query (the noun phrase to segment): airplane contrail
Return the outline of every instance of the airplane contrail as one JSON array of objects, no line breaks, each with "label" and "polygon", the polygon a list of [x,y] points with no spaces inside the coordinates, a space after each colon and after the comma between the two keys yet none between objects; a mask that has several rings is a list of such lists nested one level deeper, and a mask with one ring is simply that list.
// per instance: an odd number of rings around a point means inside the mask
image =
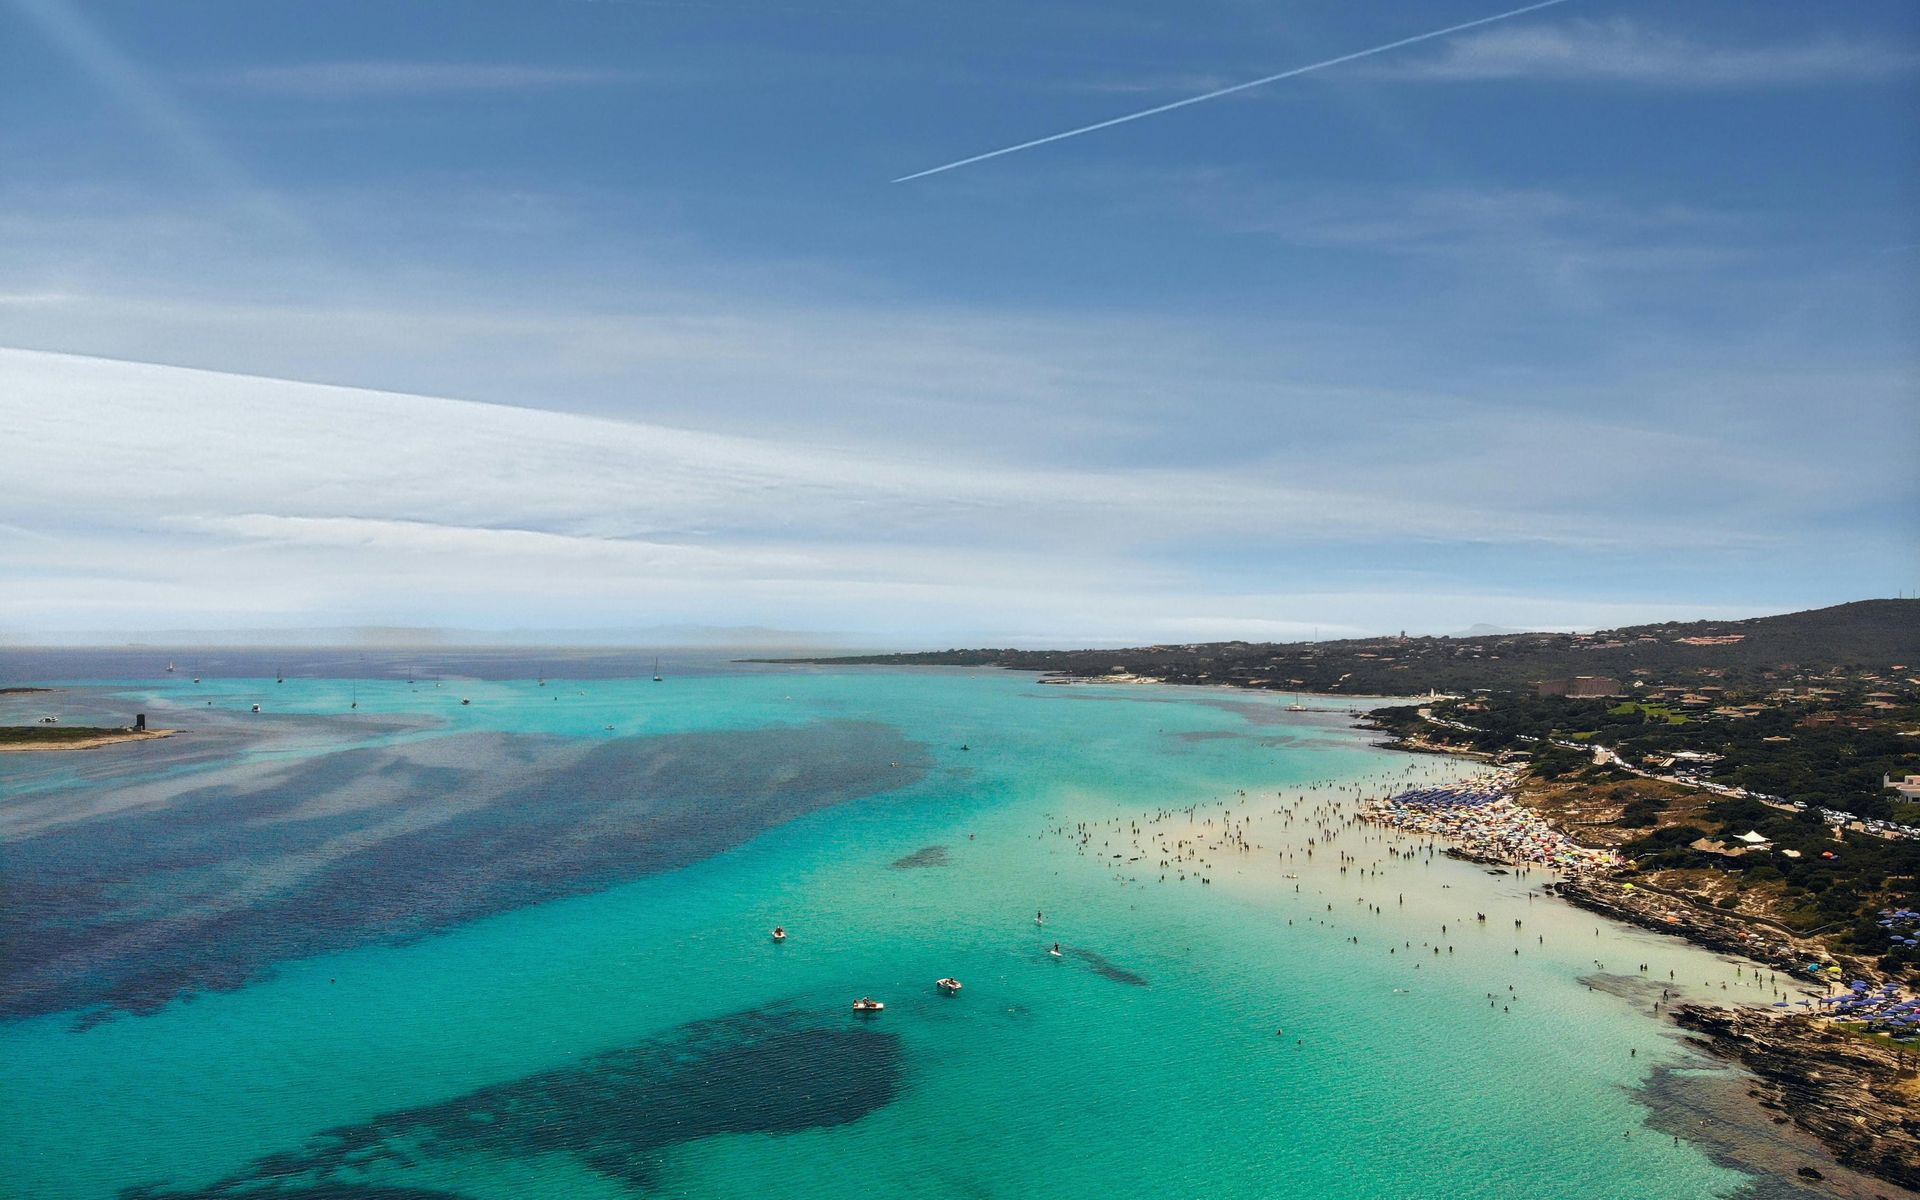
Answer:
[{"label": "airplane contrail", "polygon": [[891,180],[897,184],[941,173],[979,162],[1133,121],[1415,44],[1501,21],[1564,3],[1569,0],[1540,0],[1523,7],[1404,38],[1378,46],[1354,52],[1095,123],[961,159]]}]

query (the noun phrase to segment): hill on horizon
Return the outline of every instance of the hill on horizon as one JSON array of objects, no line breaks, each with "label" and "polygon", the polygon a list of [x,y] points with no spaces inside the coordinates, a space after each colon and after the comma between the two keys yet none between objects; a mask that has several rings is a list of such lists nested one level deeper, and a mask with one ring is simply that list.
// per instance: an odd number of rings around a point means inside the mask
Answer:
[{"label": "hill on horizon", "polygon": [[1588,633],[1504,633],[1469,636],[1389,637],[1289,643],[1213,642],[1095,650],[964,649],[815,660],[848,663],[1000,666],[1089,677],[1127,674],[1184,682],[1369,694],[1404,694],[1431,689],[1507,688],[1576,675],[1626,676],[1635,672],[1662,678],[1715,672],[1738,678],[1783,673],[1807,675],[1838,669],[1880,671],[1920,664],[1920,599],[1869,599],[1799,612],[1751,618],[1646,624]]}]

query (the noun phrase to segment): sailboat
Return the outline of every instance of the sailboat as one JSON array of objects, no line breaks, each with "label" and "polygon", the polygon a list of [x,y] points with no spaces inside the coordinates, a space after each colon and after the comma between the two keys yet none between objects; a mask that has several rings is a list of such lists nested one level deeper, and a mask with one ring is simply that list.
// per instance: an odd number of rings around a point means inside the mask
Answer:
[{"label": "sailboat", "polygon": [[663,682],[663,677],[660,672],[659,661],[658,655],[656,656],[654,667],[654,673],[652,677],[654,682]]},{"label": "sailboat", "polygon": [[1310,711],[1305,705],[1301,704],[1297,693],[1295,693],[1291,703],[1287,706],[1286,711],[1291,712],[1306,712]]},{"label": "sailboat", "polygon": [[276,684],[284,684],[284,672],[283,668],[276,668]]},{"label": "sailboat", "polygon": [[176,667],[174,663],[170,661],[167,665],[165,669],[167,673],[173,673],[176,671]]}]

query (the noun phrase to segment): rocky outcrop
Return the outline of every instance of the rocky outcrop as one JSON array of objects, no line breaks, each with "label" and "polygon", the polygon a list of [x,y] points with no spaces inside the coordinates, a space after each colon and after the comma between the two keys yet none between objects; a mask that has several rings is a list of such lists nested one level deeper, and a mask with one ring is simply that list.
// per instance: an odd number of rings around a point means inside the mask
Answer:
[{"label": "rocky outcrop", "polygon": [[1920,1189],[1920,1095],[1915,1089],[1914,1057],[1861,1037],[1828,1028],[1823,1022],[1804,1016],[1775,1016],[1765,1012],[1683,1004],[1673,1012],[1675,1022],[1695,1035],[1690,1040],[1721,1057],[1736,1061],[1759,1079],[1759,1100],[1820,1139],[1841,1164],[1910,1189]]}]

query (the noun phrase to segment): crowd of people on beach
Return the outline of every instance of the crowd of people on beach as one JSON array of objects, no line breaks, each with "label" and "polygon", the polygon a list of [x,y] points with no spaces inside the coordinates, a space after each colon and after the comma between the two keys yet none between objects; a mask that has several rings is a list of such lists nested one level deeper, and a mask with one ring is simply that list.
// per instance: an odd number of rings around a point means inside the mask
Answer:
[{"label": "crowd of people on beach", "polygon": [[[1490,922],[1491,913],[1439,900],[1452,884],[1422,884],[1418,893],[1400,889],[1453,852],[1510,865],[1528,906],[1551,893],[1527,880],[1538,871],[1567,879],[1619,865],[1612,853],[1580,847],[1513,800],[1507,776],[1484,773],[1450,780],[1424,762],[1395,770],[1250,794],[1246,789],[1196,803],[1057,822],[1034,836],[1062,842],[1072,855],[1101,862],[1121,888],[1225,884],[1268,889],[1293,898],[1283,909],[1286,926],[1310,927],[1339,937],[1357,951],[1382,953],[1413,974],[1476,951],[1484,965],[1484,933],[1511,920],[1511,957],[1545,952],[1552,924],[1537,927],[1511,906]],[[1648,960],[1610,974],[1607,962],[1595,960],[1588,987],[1604,986],[1661,1014],[1684,995],[1712,991],[1753,1005],[1812,996],[1805,980],[1735,963],[1731,977],[1687,981],[1682,972]],[[1381,936],[1389,912],[1425,911],[1432,923],[1419,933],[1395,920],[1398,935]],[[1491,1011],[1511,1015],[1526,999],[1512,986],[1484,993]]]},{"label": "crowd of people on beach", "polygon": [[[1568,956],[1569,915],[1532,906],[1570,891],[1632,905],[1631,922],[1667,929],[1721,952],[1719,967],[1654,953],[1612,967],[1600,953],[1580,978],[1589,990],[1611,993],[1660,1020],[1714,1001],[1790,1019],[1801,1014],[1890,1038],[1897,1047],[1920,1043],[1920,1002],[1893,986],[1856,981],[1844,991],[1821,998],[1818,988],[1837,989],[1843,968],[1824,962],[1802,971],[1793,967],[1794,944],[1763,926],[1729,925],[1723,938],[1695,936],[1700,923],[1721,914],[1615,875],[1626,863],[1612,851],[1581,846],[1517,800],[1513,775],[1500,770],[1458,774],[1429,761],[1413,761],[1389,771],[1230,794],[1127,813],[1078,814],[1034,835],[1060,841],[1071,855],[1099,862],[1121,888],[1252,887],[1274,902],[1273,917],[1316,938],[1339,938],[1353,954],[1383,955],[1399,977],[1394,996],[1439,988],[1494,1023],[1527,1019],[1538,974],[1519,967],[1532,954]],[[1895,907],[1881,912],[1880,927],[1897,947],[1920,937],[1920,910]],[[1278,1012],[1274,1034],[1301,1054],[1320,1044],[1313,1022]],[[1455,889],[1467,876],[1446,865],[1450,857],[1480,862],[1508,883]],[[1639,942],[1600,942],[1606,930],[1594,923],[1590,945],[1623,951]],[[1626,1057],[1638,1060],[1641,1046],[1629,1046]]]},{"label": "crowd of people on beach", "polygon": [[1404,791],[1366,805],[1362,812],[1367,819],[1405,831],[1451,841],[1469,857],[1523,866],[1542,866],[1569,876],[1614,870],[1623,864],[1613,851],[1583,847],[1556,829],[1535,811],[1514,801],[1501,776],[1440,787],[1426,787]]}]

